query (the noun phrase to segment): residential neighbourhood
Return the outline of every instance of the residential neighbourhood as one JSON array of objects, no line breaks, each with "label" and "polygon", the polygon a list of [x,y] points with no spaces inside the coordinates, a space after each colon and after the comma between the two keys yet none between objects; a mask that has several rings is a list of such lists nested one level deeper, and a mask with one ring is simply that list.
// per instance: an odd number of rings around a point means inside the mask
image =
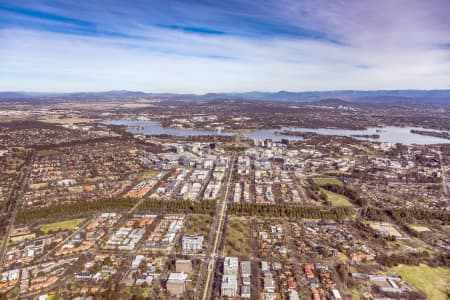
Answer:
[{"label": "residential neighbourhood", "polygon": [[450,0],[90,0],[0,0],[0,300],[450,300]]},{"label": "residential neighbourhood", "polygon": [[[0,279],[0,295],[7,299],[172,299],[443,299],[448,285],[444,284],[433,290],[428,289],[429,282],[442,278],[448,283],[449,219],[449,203],[450,149],[447,144],[408,144],[380,142],[334,135],[306,134],[302,139],[252,138],[242,135],[204,136],[149,135],[127,126],[107,124],[111,114],[103,121],[91,121],[71,126],[50,123],[37,130],[24,129],[25,124],[9,131],[3,128],[5,142],[0,152],[3,216]],[[429,274],[425,286],[416,279],[423,273]],[[185,118],[195,124],[208,116]],[[126,120],[150,117],[126,115]],[[80,113],[76,117],[88,117]]]}]

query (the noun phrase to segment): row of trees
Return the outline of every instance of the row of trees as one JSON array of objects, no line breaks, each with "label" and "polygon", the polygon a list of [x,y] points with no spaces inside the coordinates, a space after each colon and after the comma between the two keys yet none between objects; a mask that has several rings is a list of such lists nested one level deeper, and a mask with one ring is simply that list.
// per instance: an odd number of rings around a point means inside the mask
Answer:
[{"label": "row of trees", "polygon": [[212,200],[206,200],[198,202],[177,200],[176,201],[152,200],[148,200],[143,202],[139,208],[139,210],[147,210],[151,212],[160,213],[206,213],[213,214],[216,210],[216,201]]},{"label": "row of trees", "polygon": [[[282,204],[230,203],[229,208],[229,214],[248,216],[282,217],[295,218],[307,218],[340,219],[351,215],[354,210],[350,207],[333,207],[303,206]],[[89,212],[113,210],[116,211],[123,211],[131,208],[137,203],[137,199],[123,198],[113,198],[89,202],[81,202],[72,204],[56,205],[50,207],[22,210],[17,213],[16,217],[17,223],[26,223],[38,219],[50,218],[75,215]],[[446,223],[450,223],[450,213],[446,211],[441,211],[427,210],[418,208],[408,209],[389,209],[381,210],[371,206],[367,206],[361,209],[360,214],[365,219],[381,221],[385,219],[385,214],[389,215],[401,224],[408,224],[413,223],[418,220],[425,220],[436,219]],[[146,210],[157,213],[201,213],[214,214],[216,210],[216,201],[212,200],[205,200],[200,202],[180,201],[147,200],[140,205],[139,210]]]},{"label": "row of trees", "polygon": [[119,211],[127,210],[133,207],[137,203],[137,199],[123,198],[111,198],[102,200],[87,202],[82,202],[71,204],[54,205],[49,207],[41,208],[36,208],[18,211],[16,217],[16,221],[19,223],[27,223],[38,219],[55,218],[65,216],[74,216],[86,213],[100,211],[106,211],[110,210]]},{"label": "row of trees", "polygon": [[75,139],[71,141],[64,142],[52,144],[38,144],[30,146],[32,148],[36,150],[37,151],[44,150],[57,149],[65,147],[72,147],[76,146],[85,145],[97,142],[105,142],[119,140],[122,138],[118,137],[94,137],[96,138],[83,139],[81,140]]},{"label": "row of trees", "polygon": [[418,220],[429,220],[433,219],[435,220],[439,220],[447,224],[450,223],[450,212],[443,210],[430,210],[416,207],[416,208],[407,209],[401,208],[386,209],[385,212],[399,223],[402,224],[408,224],[413,223]]},{"label": "row of trees", "polygon": [[360,216],[364,218],[365,219],[375,221],[381,221],[385,220],[386,216],[385,212],[382,210],[372,206],[366,206],[360,209]]},{"label": "row of trees", "polygon": [[236,203],[231,203],[229,206],[229,213],[232,214],[242,216],[251,216],[274,217],[286,217],[290,219],[301,218],[326,219],[341,219],[350,216],[353,211],[352,207],[333,207],[333,208],[313,206],[302,206],[283,204],[272,205],[272,204],[237,203]]},{"label": "row of trees", "polygon": [[381,209],[371,206],[366,206],[360,209],[360,216],[368,220],[377,221],[381,221],[386,220],[386,215],[392,218],[401,225],[413,224],[418,221],[438,220],[446,224],[450,223],[450,212],[443,210],[434,210],[426,209],[418,207],[412,208],[391,208]]},{"label": "row of trees", "polygon": [[388,255],[384,254],[384,255],[377,256],[377,260],[379,263],[388,267],[392,267],[396,266],[400,264],[411,265],[418,265],[422,263],[429,265],[433,267],[444,266],[448,266],[450,263],[450,254],[446,253],[440,253],[433,255],[426,251],[419,251],[421,252],[409,253],[404,253]]}]

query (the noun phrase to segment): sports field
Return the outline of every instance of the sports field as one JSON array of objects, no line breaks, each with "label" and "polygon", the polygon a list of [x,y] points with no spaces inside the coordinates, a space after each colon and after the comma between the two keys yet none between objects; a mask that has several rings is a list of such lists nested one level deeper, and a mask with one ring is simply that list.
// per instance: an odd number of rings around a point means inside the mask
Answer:
[{"label": "sports field", "polygon": [[41,231],[46,234],[50,232],[53,232],[65,230],[76,230],[81,223],[86,219],[82,218],[80,219],[74,219],[57,222],[41,225],[40,228]]}]

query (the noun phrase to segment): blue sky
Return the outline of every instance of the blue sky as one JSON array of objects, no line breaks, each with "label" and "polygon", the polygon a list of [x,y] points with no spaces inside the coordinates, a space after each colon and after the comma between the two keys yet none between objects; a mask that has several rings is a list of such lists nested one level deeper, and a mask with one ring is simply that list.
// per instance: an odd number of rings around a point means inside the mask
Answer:
[{"label": "blue sky", "polygon": [[235,1],[113,1],[19,1],[1,0],[0,5],[0,90],[55,91],[95,91],[123,89],[157,92],[197,93],[289,90],[293,91],[351,89],[421,89],[450,88],[450,23],[448,19],[450,0],[422,0],[341,0],[329,1],[319,0]]}]

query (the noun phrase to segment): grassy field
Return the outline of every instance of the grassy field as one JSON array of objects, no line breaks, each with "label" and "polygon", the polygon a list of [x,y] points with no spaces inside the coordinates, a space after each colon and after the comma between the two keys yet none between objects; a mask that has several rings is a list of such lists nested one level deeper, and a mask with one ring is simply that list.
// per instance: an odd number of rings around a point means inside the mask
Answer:
[{"label": "grassy field", "polygon": [[9,158],[9,156],[6,160],[6,164],[7,166],[4,171],[6,172],[4,173],[17,173],[17,169],[24,163],[24,160],[23,159],[15,158]]},{"label": "grassy field", "polygon": [[147,172],[142,172],[137,174],[137,178],[140,179],[152,179],[156,177],[159,173],[158,171],[145,171]]},{"label": "grassy field", "polygon": [[40,228],[41,231],[46,234],[50,232],[50,231],[54,232],[64,230],[76,230],[78,227],[85,219],[81,218],[82,219],[74,219],[68,220],[52,223],[41,225]]},{"label": "grassy field", "polygon": [[421,232],[425,232],[432,231],[427,227],[419,225],[414,225],[410,224],[409,226],[408,224],[408,227],[415,231],[420,233]]},{"label": "grassy field", "polygon": [[346,197],[342,195],[335,193],[332,192],[325,189],[321,188],[321,191],[327,195],[329,201],[331,202],[332,206],[353,206],[349,199]]},{"label": "grassy field", "polygon": [[313,179],[314,183],[315,183],[320,186],[327,185],[334,185],[343,186],[343,182],[340,180],[336,178],[328,178],[322,177],[324,178],[315,178]]},{"label": "grassy field", "polygon": [[48,186],[48,183],[44,182],[42,183],[29,184],[30,189],[38,189],[43,188]]},{"label": "grassy field", "polygon": [[120,107],[125,108],[140,108],[151,107],[155,106],[153,104],[145,103],[126,103],[121,105],[120,106]]},{"label": "grassy field", "polygon": [[212,222],[212,218],[210,215],[204,214],[191,214],[187,216],[187,219],[185,227],[185,233],[188,234],[203,234],[206,240],[207,236],[208,237]]},{"label": "grassy field", "polygon": [[92,178],[84,178],[83,180],[88,183],[94,183],[100,181],[104,179],[103,177],[96,177]]},{"label": "grassy field", "polygon": [[10,239],[11,242],[15,242],[22,241],[27,239],[31,239],[36,237],[36,234],[34,233],[30,233],[28,234],[12,237]]},{"label": "grassy field", "polygon": [[43,119],[40,119],[39,121],[47,123],[56,124],[68,124],[87,123],[97,121],[96,119],[83,118],[79,117],[69,117],[69,118],[58,116],[50,116]]},{"label": "grassy field", "polygon": [[120,288],[120,291],[131,296],[136,294],[146,299],[151,296],[151,287],[140,287],[137,289],[133,289],[133,287],[127,287],[125,286]]},{"label": "grassy field", "polygon": [[3,122],[9,122],[13,121],[29,119],[31,117],[28,115],[12,115],[8,116],[2,115],[0,117],[0,123]]},{"label": "grassy field", "polygon": [[224,245],[224,254],[228,256],[237,256],[248,255],[251,251],[251,232],[250,223],[248,219],[243,217],[230,217],[226,225],[226,229]]},{"label": "grassy field", "polygon": [[426,295],[428,299],[439,300],[447,300],[447,293],[450,289],[450,270],[442,267],[437,268],[433,268],[423,264],[416,266],[399,265],[391,269],[403,278],[405,281]]},{"label": "grassy field", "polygon": [[37,152],[37,156],[41,157],[53,155],[60,153],[56,150],[50,149],[46,150],[41,150]]},{"label": "grassy field", "polygon": [[338,171],[340,170],[336,170],[332,169],[334,170],[328,170],[322,173],[325,175],[332,176],[334,176],[344,175],[348,174],[348,172]]},{"label": "grassy field", "polygon": [[370,222],[370,227],[377,231],[386,231],[390,234],[389,235],[397,237],[402,237],[402,234],[392,225],[383,224],[379,222],[372,222],[371,224]]}]

